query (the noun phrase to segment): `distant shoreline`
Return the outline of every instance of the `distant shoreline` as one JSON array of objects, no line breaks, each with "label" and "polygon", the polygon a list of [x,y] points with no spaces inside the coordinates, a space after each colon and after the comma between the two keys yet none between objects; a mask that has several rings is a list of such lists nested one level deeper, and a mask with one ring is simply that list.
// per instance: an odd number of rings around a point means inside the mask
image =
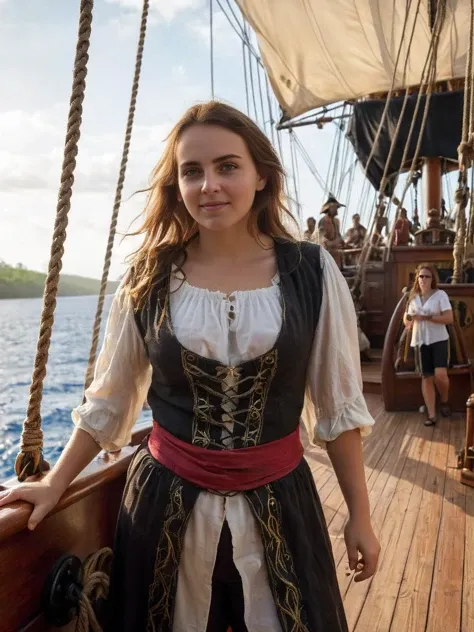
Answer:
[{"label": "distant shoreline", "polygon": [[[42,298],[43,296],[46,274],[26,269],[20,264],[14,267],[0,261],[0,300],[5,299]],[[98,296],[100,288],[100,280],[74,275],[61,274],[58,292],[58,297],[91,296]],[[107,283],[106,294],[114,293],[120,283],[117,281],[111,281]]]},{"label": "distant shoreline", "polygon": [[[43,298],[43,294],[39,295],[31,296],[0,296],[0,301],[15,300],[26,300],[41,299]],[[77,298],[94,297],[98,297],[98,293],[86,293],[84,294],[58,294],[56,298]],[[113,291],[107,291],[104,296],[113,296],[115,292]]]}]

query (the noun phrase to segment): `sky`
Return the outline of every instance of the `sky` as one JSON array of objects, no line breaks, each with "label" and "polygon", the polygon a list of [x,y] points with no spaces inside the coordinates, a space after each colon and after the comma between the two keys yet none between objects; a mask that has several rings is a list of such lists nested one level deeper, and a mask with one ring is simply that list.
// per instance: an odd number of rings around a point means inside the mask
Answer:
[{"label": "sky", "polygon": [[[11,264],[21,263],[31,269],[45,271],[48,263],[56,208],[72,79],[79,8],[79,0],[0,0],[0,127],[0,258]],[[82,128],[63,264],[63,272],[98,277],[101,273],[120,160],[134,68],[142,0],[96,0],[95,4]],[[152,0],[131,148],[118,230],[124,234],[143,208],[144,196],[131,194],[147,185],[150,173],[160,157],[167,132],[188,106],[211,97],[209,19],[209,0]],[[246,111],[246,102],[241,41],[214,2],[214,83],[216,96]],[[304,217],[317,213],[324,193],[306,167],[299,169],[299,199]],[[321,169],[326,168],[334,131],[329,130],[318,133],[313,127],[299,135],[318,151]],[[124,271],[124,257],[138,245],[135,239],[118,236],[109,277],[115,278]],[[291,156],[286,132],[282,138],[287,169],[291,170]]]},{"label": "sky", "polygon": [[[48,263],[56,208],[72,79],[80,0],[0,0],[0,213],[0,258],[10,264],[21,263],[31,269],[45,271]],[[63,272],[99,278],[101,274],[120,160],[134,68],[142,0],[95,0],[94,13],[82,128],[63,264]],[[119,223],[119,233],[125,234],[144,206],[144,194],[131,195],[147,185],[150,173],[161,155],[164,140],[172,125],[191,104],[211,98],[209,18],[209,0],[152,0],[131,148]],[[214,0],[214,95],[247,112],[241,41]],[[284,165],[289,175],[288,189],[293,197],[297,181],[302,224],[309,215],[317,216],[326,193],[301,159],[292,161],[288,133],[281,133]],[[335,124],[320,130],[312,126],[298,130],[298,136],[325,180],[335,136]],[[137,245],[136,238],[116,239],[110,275],[113,280],[125,271],[124,259]],[[362,174],[358,172],[350,212],[370,212],[374,192],[364,191]],[[257,96],[257,121],[268,131],[268,110],[262,115]],[[250,100],[250,116],[256,117]]]}]

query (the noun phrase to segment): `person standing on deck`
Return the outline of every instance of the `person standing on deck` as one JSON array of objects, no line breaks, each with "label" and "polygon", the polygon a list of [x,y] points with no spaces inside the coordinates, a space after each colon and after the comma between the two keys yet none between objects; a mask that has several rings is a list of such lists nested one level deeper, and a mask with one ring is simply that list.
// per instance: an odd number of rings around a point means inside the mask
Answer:
[{"label": "person standing on deck", "polygon": [[285,228],[284,176],[281,163],[268,139],[251,119],[228,105],[213,101],[191,107],[173,129],[151,183],[142,231],[144,241],[131,260],[130,270],[114,297],[93,382],[86,392],[86,401],[72,412],[76,428],[58,463],[40,482],[27,483],[0,495],[0,505],[23,498],[34,506],[29,522],[31,529],[53,508],[68,485],[102,448],[113,452],[127,444],[146,394],[154,419],[152,434],[139,446],[130,465],[117,525],[106,629],[115,632],[199,632],[249,631],[348,632],[328,531],[310,467],[304,457],[300,431],[327,448],[350,513],[344,532],[350,565],[357,582],[371,577],[376,569],[380,547],[371,525],[361,439],[374,425],[362,393],[356,316],[348,286],[331,256],[314,243],[297,242]]},{"label": "person standing on deck", "polygon": [[338,250],[344,247],[344,241],[341,234],[340,223],[337,217],[338,209],[345,206],[337,201],[334,197],[330,196],[320,211],[324,216],[320,221],[318,227],[320,236],[321,244],[332,256],[340,268],[341,266],[341,257]]},{"label": "person standing on deck", "polygon": [[410,240],[413,230],[411,222],[408,218],[407,211],[405,208],[401,208],[399,216],[395,223],[394,227],[393,246],[405,246],[409,245]]},{"label": "person standing on deck", "polygon": [[316,221],[314,217],[309,217],[307,220],[307,229],[304,233],[303,240],[313,243],[317,243],[318,234],[316,230]]},{"label": "person standing on deck", "polygon": [[430,426],[436,424],[436,389],[440,397],[440,412],[442,416],[450,416],[449,400],[449,378],[447,372],[449,361],[449,335],[446,326],[453,323],[453,311],[447,294],[442,290],[438,289],[439,280],[436,268],[429,264],[421,264],[416,271],[413,287],[408,298],[407,307],[403,320],[406,328],[412,330],[411,345],[417,353],[422,377],[422,391],[428,415],[425,425]]},{"label": "person standing on deck", "polygon": [[345,246],[348,248],[360,248],[362,247],[367,233],[367,229],[360,223],[360,215],[357,213],[352,216],[353,226],[347,230],[346,237]]}]

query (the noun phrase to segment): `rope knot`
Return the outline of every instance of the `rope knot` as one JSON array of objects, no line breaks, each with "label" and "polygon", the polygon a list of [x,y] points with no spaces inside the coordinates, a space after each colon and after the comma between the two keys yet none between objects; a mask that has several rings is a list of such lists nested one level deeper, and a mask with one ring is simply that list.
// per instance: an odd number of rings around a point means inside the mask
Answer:
[{"label": "rope knot", "polygon": [[467,170],[471,165],[474,160],[474,133],[471,133],[466,141],[462,141],[458,147],[459,167],[462,170]]},{"label": "rope knot", "polygon": [[458,205],[462,205],[460,206],[465,207],[467,206],[468,198],[468,189],[465,187],[460,187],[456,190],[455,195],[455,203]]}]

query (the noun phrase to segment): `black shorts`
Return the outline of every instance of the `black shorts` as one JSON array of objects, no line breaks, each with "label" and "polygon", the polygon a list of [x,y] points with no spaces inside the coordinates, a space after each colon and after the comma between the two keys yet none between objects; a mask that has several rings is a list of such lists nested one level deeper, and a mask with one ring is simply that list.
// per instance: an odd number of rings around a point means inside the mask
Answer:
[{"label": "black shorts", "polygon": [[448,356],[449,340],[444,340],[428,345],[423,345],[419,347],[420,353],[420,357],[421,373],[423,377],[434,376],[436,368],[448,368]]}]

